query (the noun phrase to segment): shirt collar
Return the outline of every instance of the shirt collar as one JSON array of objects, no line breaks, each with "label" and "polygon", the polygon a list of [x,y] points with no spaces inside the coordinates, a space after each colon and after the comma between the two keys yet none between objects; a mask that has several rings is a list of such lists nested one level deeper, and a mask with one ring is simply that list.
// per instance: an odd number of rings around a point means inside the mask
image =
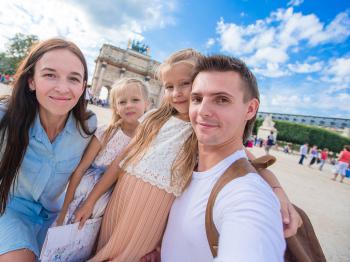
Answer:
[{"label": "shirt collar", "polygon": [[[39,113],[37,113],[33,124],[32,127],[29,132],[30,137],[41,137],[44,133],[45,132],[43,127],[42,127],[39,115]],[[64,128],[61,132],[66,132],[70,134],[73,134],[76,129],[76,122],[72,112],[70,112]]]}]

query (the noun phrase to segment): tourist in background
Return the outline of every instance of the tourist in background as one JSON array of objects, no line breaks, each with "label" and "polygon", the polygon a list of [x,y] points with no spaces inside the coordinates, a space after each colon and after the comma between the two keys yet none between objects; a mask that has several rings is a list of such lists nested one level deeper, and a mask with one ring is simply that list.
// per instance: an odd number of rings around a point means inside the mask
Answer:
[{"label": "tourist in background", "polygon": [[320,163],[319,170],[322,171],[324,165],[328,157],[328,150],[329,149],[325,148],[321,151],[320,158]]},{"label": "tourist in background", "polygon": [[302,165],[303,165],[303,162],[307,155],[308,151],[308,143],[306,143],[300,147],[300,157],[299,164]]},{"label": "tourist in background", "polygon": [[271,148],[275,143],[275,139],[273,131],[271,131],[267,138],[267,140],[265,146],[265,150],[266,154],[269,154],[269,152]]},{"label": "tourist in background", "polygon": [[314,145],[311,150],[310,152],[311,156],[311,158],[310,162],[308,166],[311,167],[316,161],[318,157],[318,150],[316,145]]},{"label": "tourist in background", "polygon": [[339,156],[338,159],[338,163],[336,171],[334,175],[334,179],[333,177],[332,180],[336,181],[337,176],[340,175],[341,177],[340,183],[342,183],[346,174],[346,170],[349,168],[350,162],[350,147],[349,145],[345,145],[343,151],[341,151]]}]

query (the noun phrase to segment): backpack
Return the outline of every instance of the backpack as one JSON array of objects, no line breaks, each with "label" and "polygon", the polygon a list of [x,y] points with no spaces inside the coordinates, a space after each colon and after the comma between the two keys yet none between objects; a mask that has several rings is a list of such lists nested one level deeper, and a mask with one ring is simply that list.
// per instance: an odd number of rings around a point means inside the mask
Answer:
[{"label": "backpack", "polygon": [[[254,160],[249,163],[247,159],[242,158],[234,162],[219,179],[214,186],[209,197],[206,210],[205,219],[205,224],[207,237],[211,252],[214,258],[217,256],[217,253],[219,234],[213,221],[213,209],[216,197],[222,188],[228,183],[234,179],[245,175],[252,172],[257,173],[256,169],[266,168],[274,163],[277,159],[272,156],[264,156]],[[284,262],[326,262],[324,254],[314,231],[310,220],[304,211],[296,206],[293,205],[301,217],[303,224],[298,230],[297,234],[291,237],[286,239],[287,246],[284,257]]]}]

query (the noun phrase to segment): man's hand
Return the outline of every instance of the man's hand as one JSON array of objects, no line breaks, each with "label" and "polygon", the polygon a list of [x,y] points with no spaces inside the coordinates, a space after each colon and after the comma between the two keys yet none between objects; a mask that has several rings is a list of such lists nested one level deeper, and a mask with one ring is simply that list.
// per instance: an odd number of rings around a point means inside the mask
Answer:
[{"label": "man's hand", "polygon": [[140,262],[161,262],[160,251],[160,247],[157,247],[157,248],[140,259]]},{"label": "man's hand", "polygon": [[273,189],[280,202],[281,206],[281,212],[284,229],[284,234],[285,238],[291,237],[292,236],[296,234],[298,229],[302,224],[302,222],[301,218],[299,214],[295,209],[289,200],[283,189],[279,187]]},{"label": "man's hand", "polygon": [[93,210],[94,204],[92,204],[88,201],[84,201],[86,202],[75,212],[75,218],[74,223],[79,222],[79,229],[81,229],[84,225],[86,221],[86,220],[90,218]]}]

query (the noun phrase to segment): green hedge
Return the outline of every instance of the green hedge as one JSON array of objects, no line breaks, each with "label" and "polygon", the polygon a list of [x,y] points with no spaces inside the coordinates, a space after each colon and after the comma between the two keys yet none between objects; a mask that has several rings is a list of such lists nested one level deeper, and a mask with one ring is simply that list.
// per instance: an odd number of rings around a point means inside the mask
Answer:
[{"label": "green hedge", "polygon": [[[350,145],[350,138],[343,137],[339,134],[319,127],[313,126],[309,126],[301,124],[285,121],[278,120],[274,120],[276,129],[278,130],[278,134],[277,139],[295,144],[303,144],[307,142],[311,145],[316,145],[320,148],[327,148],[331,151],[336,152],[340,152],[346,144]],[[262,124],[263,120],[262,119],[258,119],[255,124],[253,131],[256,135],[258,127]]]}]

